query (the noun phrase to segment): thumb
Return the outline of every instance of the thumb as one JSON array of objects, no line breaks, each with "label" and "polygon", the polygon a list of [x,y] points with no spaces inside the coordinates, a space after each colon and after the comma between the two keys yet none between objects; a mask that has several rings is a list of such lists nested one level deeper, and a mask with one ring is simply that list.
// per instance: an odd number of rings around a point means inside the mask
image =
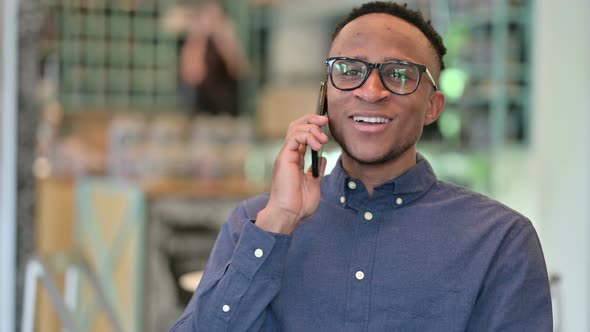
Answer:
[{"label": "thumb", "polygon": [[312,181],[319,182],[320,182],[325,173],[327,164],[327,160],[325,157],[321,157],[321,159],[319,161],[318,170],[319,175],[317,178],[312,176],[312,167],[310,166],[307,172],[307,173],[312,180]]},{"label": "thumb", "polygon": [[317,178],[320,179],[324,176],[326,170],[327,164],[327,160],[325,157],[321,157],[320,162],[319,168],[319,172],[320,176]]}]

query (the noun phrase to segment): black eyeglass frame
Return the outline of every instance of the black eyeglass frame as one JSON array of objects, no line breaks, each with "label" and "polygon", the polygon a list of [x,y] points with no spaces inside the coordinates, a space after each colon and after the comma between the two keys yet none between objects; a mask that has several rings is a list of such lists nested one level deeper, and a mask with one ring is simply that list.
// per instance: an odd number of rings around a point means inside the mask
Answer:
[{"label": "black eyeglass frame", "polygon": [[[400,95],[408,95],[414,93],[420,85],[422,74],[426,73],[430,80],[435,90],[438,91],[438,87],[434,80],[434,79],[428,68],[424,65],[406,61],[398,60],[381,63],[373,63],[356,58],[344,57],[328,57],[325,62],[328,67],[328,73],[332,86],[341,91],[351,91],[360,88],[367,80],[373,69],[377,69],[379,73],[379,77],[384,87],[393,94]],[[419,73],[415,87],[412,91],[405,93],[393,92],[384,81],[381,69],[383,66],[392,63],[413,66],[417,68]],[[367,66],[368,70],[362,81],[356,87],[350,88],[339,88],[334,83],[332,73],[334,62],[338,60],[351,60],[361,62]]]}]

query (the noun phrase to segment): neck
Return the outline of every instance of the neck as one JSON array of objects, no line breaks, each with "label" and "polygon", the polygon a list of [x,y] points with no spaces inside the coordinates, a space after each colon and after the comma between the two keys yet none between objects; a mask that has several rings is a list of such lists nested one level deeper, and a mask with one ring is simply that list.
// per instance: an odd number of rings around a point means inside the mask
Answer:
[{"label": "neck", "polygon": [[361,163],[355,160],[345,153],[342,153],[342,165],[344,169],[351,177],[359,179],[365,186],[370,196],[372,195],[374,188],[386,182],[395,178],[404,173],[416,165],[416,148],[413,147],[396,158],[377,164],[371,164]]}]

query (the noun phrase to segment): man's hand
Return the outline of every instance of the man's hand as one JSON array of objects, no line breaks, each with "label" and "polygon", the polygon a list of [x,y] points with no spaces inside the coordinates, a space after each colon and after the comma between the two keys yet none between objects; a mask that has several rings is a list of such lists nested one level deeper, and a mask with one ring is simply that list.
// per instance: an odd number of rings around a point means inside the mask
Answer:
[{"label": "man's hand", "polygon": [[274,166],[269,200],[267,206],[259,212],[255,224],[264,230],[276,233],[291,234],[300,220],[310,215],[317,209],[320,198],[320,183],[326,167],[326,159],[322,158],[319,165],[320,177],[314,179],[311,169],[304,171],[304,158],[307,146],[319,151],[328,140],[328,136],[319,128],[328,124],[328,117],[310,114],[293,121],[289,126],[283,146],[278,155]]}]

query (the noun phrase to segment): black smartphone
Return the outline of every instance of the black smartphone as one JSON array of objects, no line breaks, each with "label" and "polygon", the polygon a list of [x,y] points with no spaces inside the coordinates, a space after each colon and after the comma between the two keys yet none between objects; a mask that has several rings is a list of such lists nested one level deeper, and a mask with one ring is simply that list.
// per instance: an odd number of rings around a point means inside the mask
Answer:
[{"label": "black smartphone", "polygon": [[[327,106],[326,85],[326,81],[322,81],[320,84],[320,89],[317,103],[316,114],[323,115],[327,114]],[[319,176],[319,162],[321,158],[323,147],[318,151],[312,149],[311,152],[312,170],[312,174],[315,178]]]}]

